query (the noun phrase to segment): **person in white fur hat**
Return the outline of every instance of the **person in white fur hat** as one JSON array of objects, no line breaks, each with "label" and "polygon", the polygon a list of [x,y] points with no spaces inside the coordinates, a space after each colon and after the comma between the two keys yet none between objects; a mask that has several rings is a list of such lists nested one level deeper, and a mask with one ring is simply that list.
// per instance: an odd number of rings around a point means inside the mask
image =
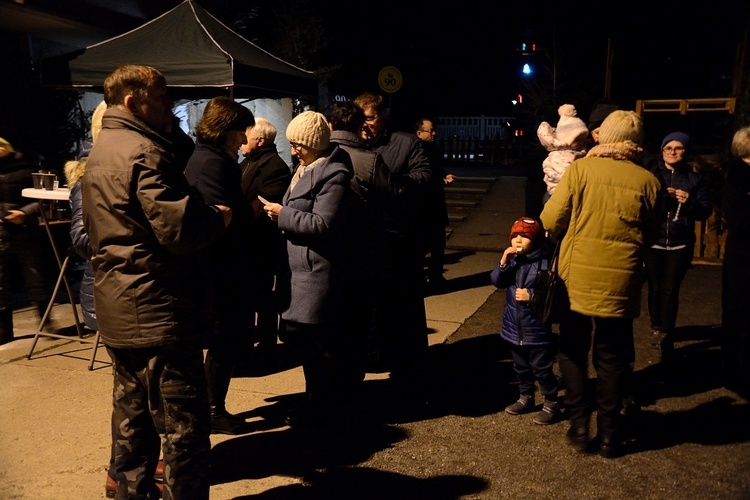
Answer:
[{"label": "person in white fur hat", "polygon": [[556,186],[570,164],[577,159],[584,157],[586,153],[586,142],[589,132],[584,121],[576,117],[577,113],[575,106],[571,104],[564,104],[557,109],[560,116],[558,124],[554,128],[546,121],[541,123],[538,128],[537,133],[540,143],[550,152],[542,164],[544,175],[544,182],[548,186],[543,201],[545,203],[553,193]]}]

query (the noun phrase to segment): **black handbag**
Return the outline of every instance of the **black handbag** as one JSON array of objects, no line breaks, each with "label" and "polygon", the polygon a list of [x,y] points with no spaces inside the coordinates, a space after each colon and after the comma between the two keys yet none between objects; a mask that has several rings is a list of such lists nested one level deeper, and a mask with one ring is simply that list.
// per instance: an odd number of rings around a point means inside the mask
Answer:
[{"label": "black handbag", "polygon": [[533,293],[530,298],[530,306],[533,315],[547,324],[560,323],[569,310],[570,306],[566,285],[558,273],[558,258],[562,237],[556,243],[552,258],[546,267],[542,264],[537,272]]}]

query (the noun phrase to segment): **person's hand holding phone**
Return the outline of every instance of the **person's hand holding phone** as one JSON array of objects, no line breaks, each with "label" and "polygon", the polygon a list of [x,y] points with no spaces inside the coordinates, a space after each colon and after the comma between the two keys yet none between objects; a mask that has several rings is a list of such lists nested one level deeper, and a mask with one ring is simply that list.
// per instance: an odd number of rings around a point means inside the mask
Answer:
[{"label": "person's hand holding phone", "polygon": [[280,204],[271,202],[259,195],[257,197],[260,201],[264,203],[264,210],[271,220],[277,221],[282,207]]}]

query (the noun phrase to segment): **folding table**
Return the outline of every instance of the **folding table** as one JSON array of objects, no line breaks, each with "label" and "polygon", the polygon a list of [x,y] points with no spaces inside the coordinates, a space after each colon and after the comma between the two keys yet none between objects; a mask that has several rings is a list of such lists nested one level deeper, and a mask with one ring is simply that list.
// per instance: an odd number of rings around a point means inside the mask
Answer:
[{"label": "folding table", "polygon": [[[43,328],[52,310],[61,283],[65,284],[73,311],[78,336],[81,343],[94,343],[88,370],[92,370],[100,340],[100,335],[98,330],[93,339],[84,337],[71,287],[65,273],[71,255],[66,255],[65,259],[61,260],[44,206],[40,207],[41,218],[46,231],[58,266],[60,270],[50,301],[40,322],[39,327],[27,356],[30,360],[40,336],[70,340],[70,337],[54,333],[43,332]],[[59,188],[50,190],[31,188],[27,188],[22,191],[22,197],[37,199],[41,205],[46,201],[68,201],[70,193],[68,188]]]}]

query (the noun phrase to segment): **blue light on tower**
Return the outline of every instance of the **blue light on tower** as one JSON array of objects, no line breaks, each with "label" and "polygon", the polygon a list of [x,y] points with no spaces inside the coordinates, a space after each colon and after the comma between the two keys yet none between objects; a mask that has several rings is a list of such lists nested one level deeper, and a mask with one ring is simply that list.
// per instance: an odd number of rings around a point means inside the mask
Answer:
[{"label": "blue light on tower", "polygon": [[533,71],[531,67],[528,63],[523,64],[522,73],[526,76],[532,75]]}]

